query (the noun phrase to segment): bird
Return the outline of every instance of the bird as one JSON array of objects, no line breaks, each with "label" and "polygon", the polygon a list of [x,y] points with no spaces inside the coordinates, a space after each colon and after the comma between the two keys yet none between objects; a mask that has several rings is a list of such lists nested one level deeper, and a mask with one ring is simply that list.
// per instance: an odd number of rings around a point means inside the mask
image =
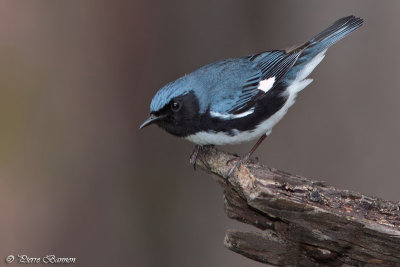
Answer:
[{"label": "bird", "polygon": [[150,105],[150,116],[141,124],[140,129],[154,123],[171,134],[188,140],[196,144],[196,159],[198,151],[204,146],[225,145],[234,145],[259,139],[248,153],[238,159],[229,172],[229,177],[237,167],[246,162],[267,136],[271,134],[272,129],[284,116],[294,103],[299,92],[309,85],[314,80],[307,77],[324,58],[328,48],[364,24],[363,19],[350,15],[337,20],[324,30],[303,44],[292,49],[271,50],[242,57],[228,59],[208,64],[165,85],[154,96]]}]

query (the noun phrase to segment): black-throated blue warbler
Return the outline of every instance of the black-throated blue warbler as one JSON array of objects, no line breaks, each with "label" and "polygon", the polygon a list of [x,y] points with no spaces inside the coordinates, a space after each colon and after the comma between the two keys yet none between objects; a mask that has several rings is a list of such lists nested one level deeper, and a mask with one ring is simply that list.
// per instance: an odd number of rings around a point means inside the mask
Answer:
[{"label": "black-throated blue warbler", "polygon": [[363,20],[354,16],[348,16],[338,20],[326,29],[299,47],[289,50],[273,50],[255,54],[245,57],[224,60],[206,65],[168,84],[158,91],[152,100],[150,107],[150,117],[139,127],[141,128],[154,123],[175,136],[182,137],[199,145],[219,145],[238,144],[259,138],[249,153],[236,162],[228,175],[232,173],[235,168],[248,159],[260,144],[287,112],[288,108],[294,104],[296,95],[313,81],[307,77],[322,60],[328,48],[335,43],[362,25]]}]

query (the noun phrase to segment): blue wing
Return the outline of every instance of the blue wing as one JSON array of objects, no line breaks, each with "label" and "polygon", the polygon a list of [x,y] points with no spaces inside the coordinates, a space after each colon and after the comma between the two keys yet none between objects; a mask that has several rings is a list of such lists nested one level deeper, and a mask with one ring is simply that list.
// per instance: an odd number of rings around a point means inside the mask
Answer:
[{"label": "blue wing", "polygon": [[279,50],[260,53],[243,58],[225,60],[204,66],[187,77],[190,82],[187,87],[194,88],[209,88],[206,90],[197,90],[197,95],[200,100],[200,112],[204,112],[208,108],[213,112],[221,114],[237,114],[245,112],[253,107],[259,98],[267,93],[259,88],[261,81],[274,78],[270,86],[271,90],[290,69],[296,61],[301,52],[293,51],[289,53]]},{"label": "blue wing", "polygon": [[[289,52],[278,50],[256,54],[246,58],[253,63],[251,68],[258,70],[256,75],[253,76],[248,79],[243,86],[240,94],[236,102],[229,111],[229,113],[236,114],[244,112],[254,106],[257,100],[271,90],[291,68],[295,63],[301,53],[301,50],[297,50],[290,53]],[[259,88],[261,81],[270,79],[273,78],[272,82],[268,91],[264,91]]]}]

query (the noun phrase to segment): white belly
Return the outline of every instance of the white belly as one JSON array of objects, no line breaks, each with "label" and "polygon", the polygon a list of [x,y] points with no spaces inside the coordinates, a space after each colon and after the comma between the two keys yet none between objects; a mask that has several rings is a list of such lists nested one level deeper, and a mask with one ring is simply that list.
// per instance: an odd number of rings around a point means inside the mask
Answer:
[{"label": "white belly", "polygon": [[230,145],[243,143],[257,138],[266,133],[266,131],[261,129],[256,129],[253,131],[249,131],[239,132],[238,130],[234,130],[234,136],[229,135],[225,132],[199,132],[193,135],[184,138],[194,143],[201,145],[207,145],[211,144],[216,145]]}]

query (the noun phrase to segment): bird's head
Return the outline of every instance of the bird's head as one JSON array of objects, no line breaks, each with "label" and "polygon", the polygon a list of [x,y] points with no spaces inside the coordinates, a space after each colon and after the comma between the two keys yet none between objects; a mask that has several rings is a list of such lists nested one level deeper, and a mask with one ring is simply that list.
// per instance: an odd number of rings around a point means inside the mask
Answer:
[{"label": "bird's head", "polygon": [[186,76],[181,78],[168,84],[159,90],[153,98],[150,107],[150,115],[140,127],[141,129],[151,124],[156,124],[170,133],[177,136],[187,136],[192,131],[196,129],[195,125],[198,120],[195,119],[199,117],[199,101],[191,87],[191,83],[186,80]]}]

